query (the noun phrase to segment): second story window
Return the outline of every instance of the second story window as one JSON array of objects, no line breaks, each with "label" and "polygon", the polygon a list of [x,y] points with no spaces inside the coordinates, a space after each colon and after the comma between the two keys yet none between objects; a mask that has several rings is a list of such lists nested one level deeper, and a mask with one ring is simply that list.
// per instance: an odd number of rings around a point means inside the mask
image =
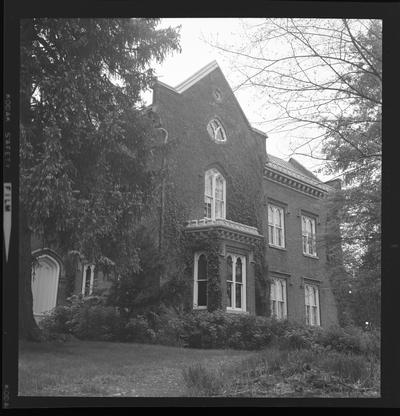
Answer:
[{"label": "second story window", "polygon": [[205,185],[204,204],[205,213],[204,211],[205,218],[214,219],[223,218],[224,220],[226,213],[226,184],[225,180],[221,174],[215,169],[211,169],[206,172],[205,177]]},{"label": "second story window", "polygon": [[217,142],[226,142],[227,138],[226,139],[226,134],[221,122],[216,118],[210,121],[207,126],[207,131],[211,138]]},{"label": "second story window", "polygon": [[268,231],[269,245],[283,248],[285,247],[284,230],[284,208],[269,204],[268,207]]},{"label": "second story window", "polygon": [[313,256],[317,256],[316,247],[316,223],[315,219],[302,215],[302,238],[303,254]]}]

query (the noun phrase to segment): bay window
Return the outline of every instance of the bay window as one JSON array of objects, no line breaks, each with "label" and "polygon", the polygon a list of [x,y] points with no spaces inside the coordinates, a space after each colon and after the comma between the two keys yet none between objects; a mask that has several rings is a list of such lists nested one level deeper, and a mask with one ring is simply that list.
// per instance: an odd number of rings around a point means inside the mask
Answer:
[{"label": "bay window", "polygon": [[227,273],[226,277],[227,297],[227,309],[237,311],[246,311],[246,261],[244,256],[229,254],[227,257]]},{"label": "bay window", "polygon": [[194,260],[194,282],[193,305],[195,309],[206,309],[207,307],[207,256],[203,253],[196,253]]}]

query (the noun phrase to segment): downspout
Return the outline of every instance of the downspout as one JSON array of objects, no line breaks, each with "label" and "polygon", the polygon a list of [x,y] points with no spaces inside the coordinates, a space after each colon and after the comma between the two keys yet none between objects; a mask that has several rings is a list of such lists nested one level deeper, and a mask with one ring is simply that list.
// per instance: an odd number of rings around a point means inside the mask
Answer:
[{"label": "downspout", "polygon": [[161,186],[160,205],[160,217],[159,222],[160,220],[159,235],[159,249],[161,253],[163,242],[164,215],[165,209],[165,194],[166,176],[165,172],[166,164],[166,146],[168,139],[168,134],[167,130],[163,128],[158,129],[165,134],[164,141],[164,145],[162,155],[162,162],[161,166],[162,182]]}]

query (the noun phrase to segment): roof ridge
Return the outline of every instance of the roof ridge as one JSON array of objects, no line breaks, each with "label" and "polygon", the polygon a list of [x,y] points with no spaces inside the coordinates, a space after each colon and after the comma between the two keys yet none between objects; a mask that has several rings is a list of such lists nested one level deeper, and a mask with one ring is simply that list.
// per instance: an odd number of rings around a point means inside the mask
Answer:
[{"label": "roof ridge", "polygon": [[180,93],[184,91],[214,70],[214,69],[219,68],[220,68],[217,61],[213,60],[203,67],[201,68],[185,80],[177,85],[174,89]]}]

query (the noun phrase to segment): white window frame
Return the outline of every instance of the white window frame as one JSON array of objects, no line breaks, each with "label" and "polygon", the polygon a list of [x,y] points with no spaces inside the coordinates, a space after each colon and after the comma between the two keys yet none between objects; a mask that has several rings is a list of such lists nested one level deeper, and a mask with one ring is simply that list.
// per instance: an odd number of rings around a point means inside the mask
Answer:
[{"label": "white window frame", "polygon": [[[285,210],[283,207],[269,203],[268,206],[268,237],[269,245],[273,247],[285,248]],[[282,223],[283,224],[279,224],[279,213],[281,215]],[[279,244],[279,232],[281,236],[281,244]]]},{"label": "white window frame", "polygon": [[[274,277],[272,279],[270,291],[270,296],[271,316],[279,320],[283,320],[287,319],[287,284],[286,279]],[[280,299],[278,299],[277,292],[278,287],[281,287],[280,294],[282,295]],[[281,305],[281,307],[278,306]]]},{"label": "white window frame", "polygon": [[[224,219],[226,218],[226,181],[223,176],[217,169],[213,168],[206,171],[205,176],[204,201],[205,213],[204,212],[205,218],[209,219],[214,220],[219,218]],[[217,191],[216,189],[217,179],[221,179],[222,183],[222,199],[217,199]],[[217,211],[216,207],[218,202],[222,202],[222,210],[221,214],[217,216]],[[207,185],[209,181],[209,178],[211,178],[211,192],[207,194]],[[211,207],[210,213],[208,213],[208,205],[212,206]]]},{"label": "white window frame", "polygon": [[[83,296],[88,296],[92,295],[93,291],[94,281],[94,274],[95,266],[92,264],[85,264],[83,268],[82,288],[81,292]],[[89,294],[87,295],[85,294],[86,280],[87,270],[89,266],[91,269],[90,279],[89,286]]]},{"label": "white window frame", "polygon": [[302,246],[303,254],[308,256],[317,257],[316,242],[316,219],[306,215],[301,215],[302,239]]},{"label": "white window frame", "polygon": [[[226,257],[226,263],[229,256],[232,258],[232,273],[231,280],[228,281],[232,283],[231,298],[231,304],[234,306],[227,306],[227,311],[246,312],[247,308],[246,307],[246,257],[242,255],[233,254],[229,252]],[[239,257],[242,263],[242,282],[236,282],[236,262]],[[240,283],[242,287],[241,294],[241,307],[239,308],[236,307],[236,285]],[[226,277],[226,283],[228,280],[226,275]]]},{"label": "white window frame", "polygon": [[320,310],[319,293],[319,289],[318,285],[308,284],[304,284],[305,301],[305,305],[306,325],[315,326],[320,326]]},{"label": "white window frame", "polygon": [[[193,297],[193,309],[203,310],[207,309],[207,305],[198,305],[198,281],[199,283],[198,276],[198,262],[201,255],[205,255],[206,257],[206,253],[202,252],[199,252],[194,254],[194,276]],[[204,280],[208,282],[208,279]],[[203,279],[200,281],[204,281]],[[207,288],[206,291],[207,293]]]},{"label": "white window frame", "polygon": [[[214,141],[219,142],[226,142],[227,138],[225,130],[221,122],[218,118],[214,118],[208,123],[207,127],[207,131],[210,136]],[[222,139],[217,138],[222,136]]]}]

